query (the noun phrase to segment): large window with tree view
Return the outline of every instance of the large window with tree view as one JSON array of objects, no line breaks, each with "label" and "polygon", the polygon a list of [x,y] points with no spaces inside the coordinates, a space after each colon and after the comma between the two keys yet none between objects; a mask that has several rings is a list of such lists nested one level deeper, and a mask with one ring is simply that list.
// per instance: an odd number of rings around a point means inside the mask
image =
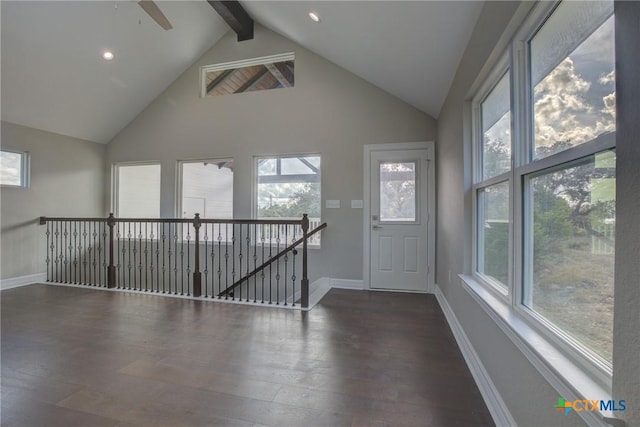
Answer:
[{"label": "large window with tree view", "polygon": [[560,337],[568,348],[610,371],[612,356],[614,257],[615,235],[615,94],[613,2],[573,2],[563,1],[539,19],[522,38],[523,43],[512,46],[516,54],[504,58],[502,68],[486,84],[475,99],[474,176],[474,234],[475,238],[474,273],[480,281],[501,292],[511,303],[548,333]]},{"label": "large window with tree view", "polygon": [[[310,222],[309,231],[320,225],[321,201],[321,159],[319,155],[289,155],[285,156],[256,157],[256,200],[257,218],[262,219],[300,219],[306,212]],[[295,237],[301,237],[299,229],[286,230],[287,240],[295,240]],[[320,246],[320,233],[316,233],[309,241],[310,245]],[[281,240],[286,237],[281,230],[281,236],[275,236]]]}]

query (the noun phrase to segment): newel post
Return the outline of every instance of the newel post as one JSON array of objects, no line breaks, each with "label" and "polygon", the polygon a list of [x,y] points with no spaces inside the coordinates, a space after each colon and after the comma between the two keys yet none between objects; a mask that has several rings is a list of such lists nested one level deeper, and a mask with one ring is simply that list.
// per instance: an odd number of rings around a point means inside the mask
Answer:
[{"label": "newel post", "polygon": [[308,308],[309,304],[309,284],[307,268],[307,245],[309,226],[309,220],[307,214],[303,214],[303,216],[301,224],[303,233],[302,264],[301,294],[301,304],[302,308]]},{"label": "newel post", "polygon": [[199,244],[199,231],[201,224],[199,213],[196,213],[194,219],[193,224],[195,231],[195,258],[193,278],[193,297],[200,297],[202,293],[200,265],[200,257],[199,253],[200,249]]},{"label": "newel post", "polygon": [[109,288],[116,288],[116,268],[114,262],[114,233],[115,219],[113,213],[110,213],[107,220],[107,224],[109,228],[109,263],[107,273],[107,277],[108,281],[107,286]]}]

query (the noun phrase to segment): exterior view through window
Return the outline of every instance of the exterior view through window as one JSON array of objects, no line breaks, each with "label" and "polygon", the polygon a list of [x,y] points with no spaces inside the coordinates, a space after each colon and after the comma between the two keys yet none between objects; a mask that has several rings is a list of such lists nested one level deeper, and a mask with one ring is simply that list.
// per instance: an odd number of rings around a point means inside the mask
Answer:
[{"label": "exterior view through window", "polygon": [[[526,253],[527,271],[524,304],[610,362],[612,355],[614,257],[615,235],[615,150],[600,152],[555,166],[525,177],[528,209],[527,227],[530,244]],[[530,42],[534,124],[534,159],[545,158],[583,144],[590,144],[608,138],[615,142],[615,98],[614,17],[610,13],[611,5],[596,7],[578,26],[587,36],[582,38],[570,33],[565,22],[572,10],[566,3],[562,3]],[[546,52],[559,49],[567,54],[551,58]]]},{"label": "exterior view through window", "polygon": [[[261,157],[256,159],[257,177],[257,218],[262,219],[300,219],[306,212],[310,221],[309,231],[320,225],[321,201],[321,158],[317,155],[291,155],[293,156]],[[320,233],[318,233],[309,240],[310,245],[320,245]],[[288,237],[291,241],[294,234],[301,238],[300,230],[291,230]]]},{"label": "exterior view through window", "polygon": [[[613,1],[579,2],[563,1],[554,6],[540,2],[536,7],[549,12],[533,14],[517,36],[529,61],[521,61],[522,55],[505,53],[474,99],[474,185],[474,276],[491,290],[497,291],[546,334],[559,338],[560,346],[587,364],[600,367],[610,375],[612,355],[614,258],[616,216],[615,59]],[[521,48],[514,43],[514,51]]]},{"label": "exterior view through window", "polygon": [[0,185],[20,187],[28,187],[28,154],[24,152],[1,150],[0,153]]}]

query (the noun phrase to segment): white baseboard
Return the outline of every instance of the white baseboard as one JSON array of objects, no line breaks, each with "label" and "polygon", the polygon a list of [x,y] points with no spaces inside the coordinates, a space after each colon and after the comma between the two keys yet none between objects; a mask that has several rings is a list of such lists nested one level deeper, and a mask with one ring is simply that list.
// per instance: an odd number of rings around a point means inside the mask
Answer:
[{"label": "white baseboard", "polygon": [[483,398],[497,427],[509,427],[517,425],[501,396],[479,358],[467,336],[445,297],[440,288],[436,284],[434,293],[451,329],[453,334],[467,364]]},{"label": "white baseboard", "polygon": [[[308,310],[311,310],[332,288],[343,289],[363,290],[364,285],[362,280],[358,280],[340,279],[323,277],[318,279],[309,285],[309,305]],[[300,292],[299,289],[291,299],[299,300],[300,296]]]},{"label": "white baseboard", "polygon": [[38,283],[42,283],[46,281],[46,273],[38,273],[34,274],[11,278],[5,279],[0,279],[0,290],[4,290],[28,285]]}]

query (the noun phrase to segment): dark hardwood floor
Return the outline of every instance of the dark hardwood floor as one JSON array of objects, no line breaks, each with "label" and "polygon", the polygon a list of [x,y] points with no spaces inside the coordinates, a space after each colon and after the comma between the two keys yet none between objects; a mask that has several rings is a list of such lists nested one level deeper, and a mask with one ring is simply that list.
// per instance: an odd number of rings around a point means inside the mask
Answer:
[{"label": "dark hardwood floor", "polygon": [[303,426],[490,426],[493,422],[434,297],[426,295],[333,290],[309,313],[285,310],[48,285],[34,285],[1,292],[1,422],[3,426]]}]

